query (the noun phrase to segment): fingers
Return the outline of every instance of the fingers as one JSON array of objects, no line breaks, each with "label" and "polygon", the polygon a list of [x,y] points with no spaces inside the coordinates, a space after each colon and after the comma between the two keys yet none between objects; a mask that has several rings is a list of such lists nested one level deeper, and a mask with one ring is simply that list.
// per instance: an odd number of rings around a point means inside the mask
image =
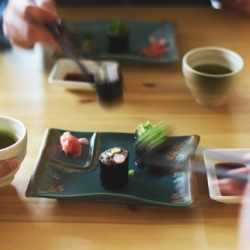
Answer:
[{"label": "fingers", "polygon": [[34,22],[42,22],[44,21],[53,22],[57,21],[58,17],[54,1],[46,1],[42,0],[38,1],[25,0],[13,1],[14,0],[10,1],[7,7],[8,10],[10,10],[9,12],[14,14],[14,13],[22,17],[24,18],[22,19],[28,20],[30,19]]},{"label": "fingers", "polygon": [[35,23],[40,23],[47,22],[52,23],[57,21],[57,16],[51,13],[46,10],[39,8],[36,6],[27,6],[23,14],[26,20],[30,20],[34,22]]},{"label": "fingers", "polygon": [[250,169],[246,168],[247,167],[243,167],[241,168],[233,169],[229,171],[228,172],[228,173],[233,174],[246,174],[244,175],[250,174]]},{"label": "fingers", "polygon": [[236,181],[232,179],[222,179],[218,181],[218,185],[220,190],[221,195],[226,196],[242,196],[244,192],[244,190],[246,183],[244,182]]},{"label": "fingers", "polygon": [[23,48],[32,48],[36,42],[39,42],[50,45],[52,47],[56,47],[59,45],[58,44],[54,39],[47,29],[41,24],[35,24],[31,23],[31,22],[27,24],[26,20],[24,20],[21,18],[17,16],[16,19],[16,23],[14,28],[11,23],[6,22],[3,26],[4,31],[6,35],[10,40],[12,44]]},{"label": "fingers", "polygon": [[[244,192],[246,186],[246,182],[239,181],[232,179],[227,178],[223,178],[223,179],[218,180],[218,184],[221,195],[226,196],[241,196],[245,193]],[[235,174],[243,174],[247,175],[250,173],[250,169],[246,168],[238,168],[240,169],[235,169],[228,171],[228,173]]]},{"label": "fingers", "polygon": [[8,160],[0,162],[0,178],[1,178],[7,175],[13,171],[18,167],[18,161],[14,159],[10,159],[12,160]]},{"label": "fingers", "polygon": [[57,17],[58,16],[55,3],[53,0],[37,0],[35,1],[37,6],[45,10],[46,10],[52,14]]},{"label": "fingers", "polygon": [[250,0],[221,0],[221,2],[222,2],[227,6],[231,7],[232,8],[248,15],[250,15]]},{"label": "fingers", "polygon": [[57,21],[58,19],[56,8],[53,1],[45,0],[39,0],[35,1],[27,0],[11,1],[10,1],[3,15],[3,29],[5,34],[9,39],[12,44],[24,48],[33,48],[34,44],[38,42],[49,45],[52,47],[56,48],[60,47],[48,30],[44,27],[43,23],[48,22],[52,23]]}]

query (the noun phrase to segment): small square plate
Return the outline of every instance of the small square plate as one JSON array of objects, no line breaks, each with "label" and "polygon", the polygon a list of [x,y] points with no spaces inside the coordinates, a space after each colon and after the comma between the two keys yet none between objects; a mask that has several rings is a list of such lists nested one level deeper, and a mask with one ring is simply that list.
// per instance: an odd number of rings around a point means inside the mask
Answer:
[{"label": "small square plate", "polygon": [[[240,196],[225,196],[221,195],[217,181],[216,173],[211,170],[215,169],[215,164],[225,162],[239,163],[246,164],[243,162],[246,154],[250,152],[250,149],[246,148],[241,148],[237,149],[210,149],[204,150],[203,154],[206,168],[207,170],[207,176],[209,192],[210,198],[219,202],[229,204],[241,204],[241,201],[242,197]],[[236,159],[242,159],[242,161],[238,160]]]},{"label": "small square plate", "polygon": [[[136,166],[135,164],[134,133],[92,132],[85,132],[69,131],[77,138],[85,137],[90,141],[89,145],[84,145],[81,157],[75,158],[70,155],[66,156],[64,152],[60,149],[60,137],[64,130],[54,129],[51,128],[46,131],[38,158],[26,192],[26,197],[44,197],[58,199],[92,202],[96,202],[113,203],[135,205],[151,205],[181,207],[195,207],[198,203],[198,198],[195,174],[191,169],[196,148],[199,142],[199,135],[169,137],[171,138],[168,142],[164,151],[169,162],[175,166],[171,171],[157,175],[152,174],[147,171]],[[115,190],[110,190],[104,189],[101,185],[99,173],[99,157],[100,153],[110,148],[119,146],[129,151],[129,169],[135,169],[135,176],[131,177],[125,187]]]},{"label": "small square plate", "polygon": [[[65,76],[70,73],[80,73],[79,69],[77,67],[72,60],[68,59],[59,59],[54,65],[48,78],[48,82],[53,85],[69,90],[82,91],[95,91],[95,85],[94,83],[84,82],[77,81],[65,80]],[[118,63],[114,61],[100,61],[84,60],[80,60],[81,63],[84,64],[88,71],[92,74],[93,70],[96,65],[101,63],[105,65],[106,64],[115,64],[117,65]]]}]

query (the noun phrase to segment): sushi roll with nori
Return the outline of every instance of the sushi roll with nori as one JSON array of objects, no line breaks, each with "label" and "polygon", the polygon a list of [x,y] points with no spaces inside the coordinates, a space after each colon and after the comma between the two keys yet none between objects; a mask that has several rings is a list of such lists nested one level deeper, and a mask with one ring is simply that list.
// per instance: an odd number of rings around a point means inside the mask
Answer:
[{"label": "sushi roll with nori", "polygon": [[109,149],[100,154],[99,158],[100,168],[100,176],[101,184],[104,188],[109,189],[116,189],[124,187],[127,184],[128,180],[128,170],[129,156],[129,152],[126,150],[120,147],[116,147]]}]

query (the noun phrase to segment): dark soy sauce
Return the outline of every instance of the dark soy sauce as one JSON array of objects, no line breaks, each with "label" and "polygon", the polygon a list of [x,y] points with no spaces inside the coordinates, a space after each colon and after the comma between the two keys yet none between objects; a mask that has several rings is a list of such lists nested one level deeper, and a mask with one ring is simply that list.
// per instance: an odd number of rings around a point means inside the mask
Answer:
[{"label": "dark soy sauce", "polygon": [[[216,170],[216,168],[221,169],[222,169],[226,171],[229,171],[235,169],[242,168],[246,168],[246,165],[242,163],[226,162],[220,162],[222,163],[218,163],[214,165]],[[225,177],[219,174],[217,174],[217,178],[220,179],[224,178]]]},{"label": "dark soy sauce", "polygon": [[210,64],[203,64],[205,65],[200,65],[193,68],[193,69],[197,71],[205,74],[218,75],[228,74],[233,72],[232,70],[226,67],[220,65]]},{"label": "dark soy sauce", "polygon": [[[69,81],[85,82],[88,82],[87,78],[82,74],[80,73],[69,73],[65,75],[64,80]],[[94,79],[93,75],[89,76],[91,77],[91,81],[90,82],[94,83]]]}]

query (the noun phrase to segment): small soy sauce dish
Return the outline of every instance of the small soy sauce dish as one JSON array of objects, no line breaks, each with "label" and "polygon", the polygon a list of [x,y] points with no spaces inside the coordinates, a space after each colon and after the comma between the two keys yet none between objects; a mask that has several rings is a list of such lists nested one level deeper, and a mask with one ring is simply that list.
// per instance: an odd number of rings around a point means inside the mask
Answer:
[{"label": "small soy sauce dish", "polygon": [[91,76],[91,81],[88,81],[80,71],[75,63],[71,59],[67,59],[63,58],[58,60],[54,65],[49,75],[48,82],[53,85],[64,89],[70,91],[97,92],[98,100],[101,105],[107,104],[111,106],[117,103],[121,103],[123,99],[123,84],[122,75],[119,63],[115,61],[101,60],[81,60],[78,62],[82,63]]},{"label": "small soy sauce dish", "polygon": [[[248,160],[248,155],[250,151],[250,148],[228,148],[224,149],[207,149],[203,151],[204,160],[207,171],[207,177],[209,193],[210,198],[218,202],[229,204],[242,204],[242,195],[230,195],[222,193],[218,184],[218,180],[226,177],[221,176],[218,172],[216,173],[215,169],[221,169],[227,173],[227,171],[240,168],[249,168],[249,164],[245,164]],[[244,185],[247,183],[242,182],[238,185]]]}]

